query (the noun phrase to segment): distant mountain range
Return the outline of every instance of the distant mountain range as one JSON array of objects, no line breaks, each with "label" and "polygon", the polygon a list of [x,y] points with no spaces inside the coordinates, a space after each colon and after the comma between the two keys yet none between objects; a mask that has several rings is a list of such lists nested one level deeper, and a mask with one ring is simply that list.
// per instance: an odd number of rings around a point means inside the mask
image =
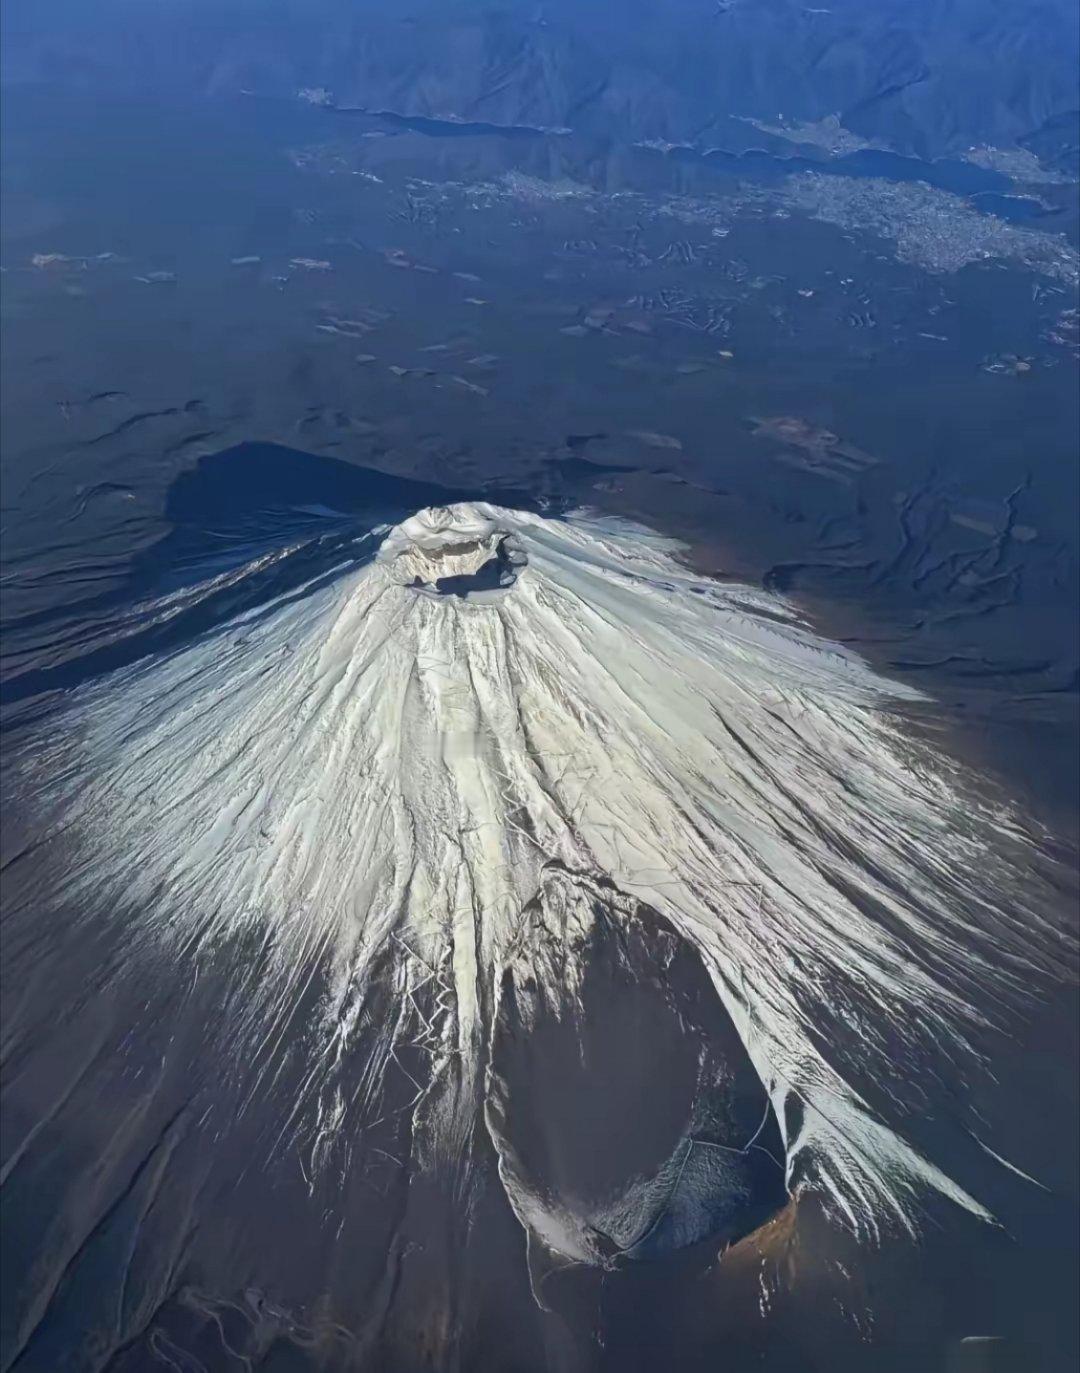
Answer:
[{"label": "distant mountain range", "polygon": [[735,151],[774,140],[834,145],[847,137],[925,158],[955,156],[977,146],[1030,150],[1052,169],[1075,174],[1078,160],[1080,21],[1075,0],[831,0],[825,5],[794,0],[518,0],[496,5],[426,0],[407,6],[376,0],[102,0],[7,0],[3,22],[2,75],[6,81],[44,80],[199,96],[240,92],[289,97],[305,90],[332,104],[416,116],[573,131],[624,141],[656,141]]}]

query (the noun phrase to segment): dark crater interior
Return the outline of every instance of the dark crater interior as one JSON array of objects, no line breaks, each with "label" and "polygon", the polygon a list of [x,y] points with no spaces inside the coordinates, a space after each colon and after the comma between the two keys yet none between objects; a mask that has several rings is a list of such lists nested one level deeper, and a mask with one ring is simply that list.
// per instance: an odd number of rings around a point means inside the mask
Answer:
[{"label": "dark crater interior", "polygon": [[[505,589],[515,584],[525,556],[510,549],[508,536],[503,536],[499,541],[492,555],[475,573],[454,575],[440,578],[433,583],[424,583],[418,576],[412,584],[418,588],[430,589],[442,595],[466,598],[472,593]],[[470,552],[475,545],[470,544],[457,547],[446,551],[455,553]]]}]

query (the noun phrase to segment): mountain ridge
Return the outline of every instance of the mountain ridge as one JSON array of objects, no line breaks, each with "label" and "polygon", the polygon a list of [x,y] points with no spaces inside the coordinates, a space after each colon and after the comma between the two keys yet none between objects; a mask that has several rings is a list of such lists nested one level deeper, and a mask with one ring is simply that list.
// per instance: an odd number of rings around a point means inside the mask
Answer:
[{"label": "mountain ridge", "polygon": [[17,0],[5,8],[2,68],[6,80],[55,80],[102,88],[169,91],[189,97],[240,93],[293,98],[302,90],[321,92],[334,104],[403,115],[577,132],[627,142],[653,140],[736,151],[746,146],[755,122],[797,131],[833,118],[848,135],[924,159],[961,155],[976,145],[1031,148],[1051,166],[1075,168],[1079,115],[1074,73],[1080,44],[1075,8],[1063,0],[1045,0],[1032,11],[994,0],[945,0],[912,6],[889,0],[810,7],[788,0],[756,4],[678,0],[659,12],[641,2],[615,9],[599,0],[494,7],[421,5],[393,16],[373,0],[319,0],[314,6],[279,0],[272,12],[244,3],[149,8],[111,0],[88,11],[70,0],[45,10]]}]

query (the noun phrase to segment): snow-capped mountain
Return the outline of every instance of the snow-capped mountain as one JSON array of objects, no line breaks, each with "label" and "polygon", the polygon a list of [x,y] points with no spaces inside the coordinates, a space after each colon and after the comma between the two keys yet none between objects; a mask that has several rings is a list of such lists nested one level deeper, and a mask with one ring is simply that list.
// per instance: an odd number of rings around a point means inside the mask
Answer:
[{"label": "snow-capped mountain", "polygon": [[[813,1190],[846,1226],[868,1235],[889,1224],[917,1226],[922,1194],[936,1190],[979,1215],[980,1202],[908,1140],[905,1078],[916,1061],[933,1077],[974,1059],[975,989],[1006,991],[1037,964],[1038,896],[1010,855],[1026,842],[1009,816],[977,801],[957,770],[906,735],[890,707],[913,694],[812,633],[778,597],[700,577],[679,560],[677,545],[642,528],[579,514],[558,519],[476,503],[429,509],[366,538],[357,557],[183,645],[80,688],[37,763],[42,778],[62,774],[63,823],[77,839],[69,891],[127,926],[135,957],[201,964],[227,948],[250,950],[230,1053],[257,1055],[321,967],[328,988],[302,1040],[311,1065],[280,1138],[305,1140],[311,1174],[341,1166],[335,1143],[377,1128],[392,1110],[412,1121],[408,1142],[417,1169],[464,1158],[486,1129],[511,1206],[536,1246],[554,1259],[601,1265],[718,1231],[744,1233],[762,1199]],[[664,1162],[585,1185],[523,1147],[515,1061],[530,1045],[603,1034],[593,997],[586,1027],[581,994],[603,947],[618,949],[616,977],[652,977],[697,1048],[687,1126]],[[362,1046],[361,1088],[346,1094],[339,1068]],[[690,996],[680,960],[691,954],[703,977]]]}]

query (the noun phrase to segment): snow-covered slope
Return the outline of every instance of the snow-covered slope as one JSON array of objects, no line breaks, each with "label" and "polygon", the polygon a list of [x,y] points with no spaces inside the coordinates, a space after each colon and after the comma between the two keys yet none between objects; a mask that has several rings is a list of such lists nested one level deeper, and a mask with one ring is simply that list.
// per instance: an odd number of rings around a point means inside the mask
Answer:
[{"label": "snow-covered slope", "polygon": [[[407,1043],[420,1163],[465,1152],[491,1087],[490,1054],[505,979],[558,979],[554,1001],[574,999],[575,957],[553,962],[532,934],[582,930],[576,895],[583,882],[616,922],[620,911],[655,911],[697,950],[773,1104],[784,1138],[788,1187],[815,1189],[852,1228],[873,1234],[884,1222],[917,1223],[920,1191],[935,1188],[977,1213],[980,1204],[902,1138],[902,1113],[881,1113],[914,1064],[963,1058],[979,985],[1022,977],[1039,917],[1003,852],[1020,839],[1011,822],[954,790],[946,765],[922,754],[889,717],[887,703],[908,693],[809,632],[778,598],[700,578],[678,561],[676,545],[643,529],[579,516],[556,520],[474,503],[424,511],[387,533],[377,556],[247,613],[167,657],[147,660],[79,691],[41,766],[42,777],[62,772],[81,853],[68,890],[131,921],[133,942],[150,956],[198,960],[245,939],[261,952],[247,987],[252,1035],[305,986],[316,964],[332,967],[331,992],[310,1035],[311,1091],[282,1132],[310,1114],[325,1137],[341,1126],[345,1105],[335,1097],[334,1065],[357,1035],[373,979],[392,982],[398,1013],[379,1028],[365,1088],[374,1115],[385,1076]],[[506,1186],[520,1218],[553,1249],[579,1261],[603,1261],[554,1200],[531,1197],[488,1112]],[[881,1088],[873,1109],[858,1083]]]}]

